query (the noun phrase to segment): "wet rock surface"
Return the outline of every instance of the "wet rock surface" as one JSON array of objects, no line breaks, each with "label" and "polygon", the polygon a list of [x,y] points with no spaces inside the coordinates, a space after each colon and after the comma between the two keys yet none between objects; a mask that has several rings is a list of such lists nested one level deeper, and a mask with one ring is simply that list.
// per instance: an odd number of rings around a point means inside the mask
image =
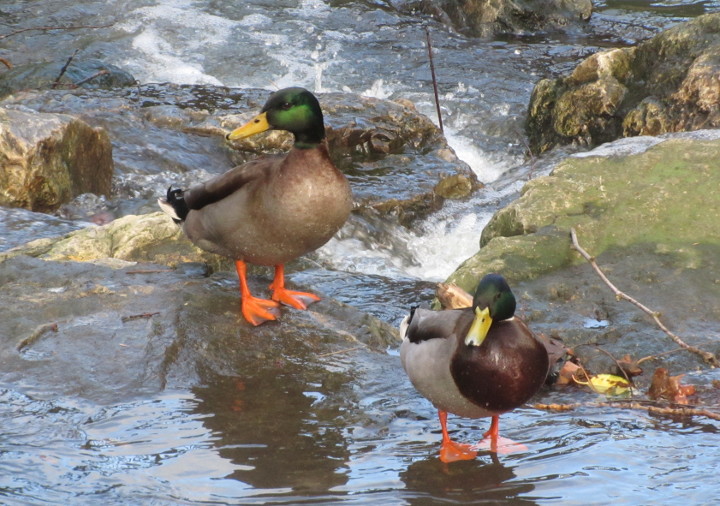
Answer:
[{"label": "wet rock surface", "polygon": [[[603,149],[561,162],[551,174],[528,182],[521,197],[498,212],[484,230],[480,252],[462,265],[450,279],[470,292],[485,272],[503,272],[519,296],[519,312],[536,330],[576,348],[587,367],[606,372],[612,365],[597,346],[619,358],[627,352],[638,358],[672,350],[676,346],[638,309],[617,300],[570,244],[569,228],[574,226],[582,243],[620,287],[663,314],[676,332],[688,335],[689,342],[713,352],[720,315],[714,304],[720,281],[711,274],[718,271],[720,207],[719,199],[694,191],[704,185],[717,185],[713,164],[720,154],[717,132],[707,131],[661,139],[626,141],[627,156],[603,157]],[[396,331],[363,310],[394,322],[406,307],[429,300],[431,286],[408,289],[403,281],[349,275],[313,268],[311,262],[298,262],[293,278],[360,309],[353,309],[331,300],[313,306],[308,314],[285,308],[282,321],[252,329],[239,318],[236,277],[228,260],[197,250],[163,213],[123,217],[103,226],[86,228],[59,238],[40,239],[0,255],[6,308],[14,315],[5,352],[17,357],[16,344],[44,323],[57,322],[60,331],[91,332],[88,363],[93,361],[97,341],[111,331],[121,335],[131,327],[145,333],[135,343],[145,342],[157,356],[131,358],[139,364],[154,363],[152,372],[135,370],[128,378],[110,381],[129,387],[141,376],[157,387],[171,377],[195,385],[198,364],[223,376],[233,368],[252,368],[253,356],[220,350],[242,343],[277,361],[290,359],[264,348],[278,331],[300,341],[299,350],[316,342],[315,354],[324,355],[355,340],[384,347],[395,345]],[[22,350],[23,356],[31,357],[45,349],[49,357],[60,342],[54,332]],[[345,283],[373,285],[374,301],[362,300],[362,290],[353,289],[360,298],[342,299]],[[698,366],[697,357],[682,352],[663,362],[688,371]],[[253,289],[263,293],[262,279],[270,274],[259,268],[253,272]],[[176,337],[184,332],[193,334],[192,340]],[[168,353],[174,357],[165,371]],[[125,371],[113,372],[109,363],[108,377]],[[588,321],[606,322],[595,326]]]},{"label": "wet rock surface", "polygon": [[[325,357],[352,348],[353,359],[360,363],[374,353],[396,343],[397,333],[387,325],[349,306],[328,300],[313,304],[308,311],[283,310],[282,321],[254,328],[240,318],[236,277],[228,272],[206,277],[202,269],[190,268],[171,270],[156,264],[138,264],[110,259],[94,262],[56,262],[17,255],[0,263],[1,303],[5,308],[1,326],[0,357],[5,382],[28,382],[47,395],[78,396],[98,402],[111,402],[174,388],[188,388],[198,384],[200,376],[217,375],[254,377],[269,367],[279,372],[290,367],[287,363],[303,364],[304,374],[338,376],[334,381],[343,384],[354,374],[351,361],[347,362],[348,370],[336,363],[334,372],[325,372]],[[57,330],[48,330],[28,341],[38,328],[49,323],[57,323]],[[262,294],[261,280],[251,280],[251,289]]]},{"label": "wet rock surface", "polygon": [[720,14],[707,14],[688,22],[677,25],[634,47],[607,50],[596,53],[579,64],[568,76],[542,80],[536,84],[530,101],[527,128],[532,152],[541,153],[559,144],[576,144],[582,146],[594,146],[621,137],[641,135],[657,135],[669,132],[689,131],[720,126],[720,86],[717,79],[720,67]]}]

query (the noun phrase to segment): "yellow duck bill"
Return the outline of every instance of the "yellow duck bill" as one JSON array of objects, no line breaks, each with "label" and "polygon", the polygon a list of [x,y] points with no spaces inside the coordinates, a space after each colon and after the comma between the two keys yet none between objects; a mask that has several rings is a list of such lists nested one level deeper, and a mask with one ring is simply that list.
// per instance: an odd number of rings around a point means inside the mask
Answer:
[{"label": "yellow duck bill", "polygon": [[249,121],[249,122],[226,135],[226,140],[234,140],[247,138],[252,136],[269,130],[271,126],[268,121],[266,112],[264,112],[259,114]]},{"label": "yellow duck bill", "polygon": [[474,309],[475,315],[474,319],[464,341],[467,346],[480,346],[485,339],[492,324],[492,320],[489,308],[480,309],[478,306]]}]

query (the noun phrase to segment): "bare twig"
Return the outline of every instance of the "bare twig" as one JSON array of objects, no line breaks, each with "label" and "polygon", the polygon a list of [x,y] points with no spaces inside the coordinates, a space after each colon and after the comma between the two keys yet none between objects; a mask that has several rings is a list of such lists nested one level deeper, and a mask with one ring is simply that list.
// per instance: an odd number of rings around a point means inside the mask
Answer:
[{"label": "bare twig", "polygon": [[16,30],[7,34],[0,35],[0,40],[22,33],[29,31],[42,31],[65,30],[92,29],[107,28],[113,26],[113,23],[109,24],[103,25],[81,25],[62,27],[64,26],[50,26],[32,27]]},{"label": "bare twig", "polygon": [[38,341],[43,335],[49,331],[58,332],[58,323],[49,323],[47,324],[43,324],[39,326],[26,338],[25,338],[18,343],[16,349],[20,351]]},{"label": "bare twig", "polygon": [[364,346],[357,346],[355,347],[338,350],[317,355],[318,359],[319,358],[340,354],[347,353],[358,350],[364,348]]},{"label": "bare twig", "polygon": [[88,82],[100,76],[105,75],[110,73],[107,69],[103,69],[88,77],[77,82],[73,84],[75,88],[76,87],[79,87]]},{"label": "bare twig", "polygon": [[157,273],[172,272],[172,269],[139,269],[141,270],[136,270],[128,271],[127,270],[125,274],[142,274]]},{"label": "bare twig", "polygon": [[13,67],[12,63],[7,59],[5,58],[0,58],[0,63],[4,64],[8,69],[12,69]]},{"label": "bare twig", "polygon": [[525,151],[530,159],[530,169],[527,175],[527,180],[531,180],[533,177],[535,169],[539,161],[538,159],[532,151],[531,147],[525,135],[520,132],[518,136],[525,148]]},{"label": "bare twig", "polygon": [[52,86],[52,89],[56,89],[59,84],[60,84],[60,80],[67,70],[68,67],[72,61],[79,51],[79,49],[75,49],[73,53],[68,59],[65,64],[61,69],[59,74],[55,80]]},{"label": "bare twig", "polygon": [[535,404],[531,406],[536,409],[548,411],[568,411],[584,407],[606,407],[622,409],[642,410],[652,414],[676,416],[700,416],[715,420],[720,420],[720,414],[708,410],[703,408],[679,407],[660,406],[652,404],[629,400],[625,401],[619,400],[620,401],[608,402],[574,403],[564,404]]},{"label": "bare twig", "polygon": [[613,17],[600,14],[593,13],[594,18],[598,16],[602,18],[605,18],[608,23],[613,24],[618,24],[622,25],[641,29],[650,32],[657,32],[663,29],[661,27],[646,25],[641,24],[618,19],[614,19]]},{"label": "bare twig", "polygon": [[428,52],[431,74],[435,101],[439,127],[440,131],[444,134],[443,124],[442,119],[439,97],[437,82],[432,51],[432,47],[429,28],[425,26],[426,35]]},{"label": "bare twig", "polygon": [[[596,346],[596,349],[604,354],[614,361],[617,369],[621,372],[625,380],[632,384],[633,382],[632,380],[620,363],[611,353],[605,350],[598,346]],[[631,394],[632,397],[632,390],[630,390]]]},{"label": "bare twig", "polygon": [[156,315],[161,314],[158,312],[146,312],[148,313],[144,313],[126,316],[122,317],[121,320],[123,323],[129,321],[137,319],[148,319]]},{"label": "bare twig", "polygon": [[644,362],[657,359],[663,356],[678,352],[679,351],[683,351],[683,349],[681,348],[678,348],[671,350],[653,355],[647,356],[640,359],[635,364],[639,365]]},{"label": "bare twig", "polygon": [[605,275],[599,267],[592,256],[580,246],[575,229],[571,228],[570,230],[573,246],[590,264],[598,275],[613,292],[618,300],[624,299],[633,304],[647,314],[651,316],[661,330],[667,334],[677,345],[686,350],[700,356],[706,363],[712,367],[717,367],[719,364],[717,358],[713,353],[702,350],[686,343],[677,335],[668,329],[662,322],[659,317],[661,314],[650,309],[632,297],[619,290]]}]

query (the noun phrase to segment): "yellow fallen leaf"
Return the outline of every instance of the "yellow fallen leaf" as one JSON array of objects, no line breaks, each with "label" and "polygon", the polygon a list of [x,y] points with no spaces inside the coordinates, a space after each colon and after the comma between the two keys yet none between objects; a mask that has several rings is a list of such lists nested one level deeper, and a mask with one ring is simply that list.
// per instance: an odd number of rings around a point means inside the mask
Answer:
[{"label": "yellow fallen leaf", "polygon": [[623,395],[629,392],[631,388],[631,384],[626,379],[619,376],[608,374],[599,374],[590,377],[588,382],[579,381],[576,377],[574,379],[576,383],[589,386],[595,393],[605,394],[609,396],[616,396]]}]

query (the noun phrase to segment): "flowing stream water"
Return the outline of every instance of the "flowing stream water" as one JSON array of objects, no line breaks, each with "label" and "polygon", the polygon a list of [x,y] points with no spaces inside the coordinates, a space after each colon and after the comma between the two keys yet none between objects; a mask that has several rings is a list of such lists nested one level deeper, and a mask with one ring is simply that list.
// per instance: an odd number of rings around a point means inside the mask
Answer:
[{"label": "flowing stream water", "polygon": [[[378,356],[374,378],[366,378],[357,401],[372,423],[335,418],[321,387],[275,391],[270,377],[261,386],[281,399],[285,408],[303,413],[303,426],[272,431],[272,420],[236,420],[226,401],[238,393],[238,385],[225,378],[207,377],[202,388],[101,405],[81,397],[46,398],[29,383],[0,384],[0,503],[15,504],[300,504],[522,504],[545,503],[578,504],[714,504],[720,497],[714,479],[718,472],[717,425],[598,410],[543,415],[523,408],[503,417],[503,430],[522,438],[532,451],[442,467],[434,455],[439,438],[433,409],[401,376],[395,350]],[[299,0],[226,2],[211,0],[42,1],[7,1],[0,5],[0,32],[43,26],[89,25],[103,28],[72,31],[30,31],[2,40],[0,55],[20,64],[68,57],[75,50],[128,70],[142,83],[163,82],[275,89],[298,84],[315,91],[347,91],[380,98],[411,99],[419,110],[436,121],[424,28],[430,26],[446,136],[460,158],[467,162],[489,188],[473,202],[452,203],[403,238],[417,263],[350,238],[332,240],[319,254],[339,271],[422,281],[441,281],[476,250],[480,233],[495,209],[518,191],[525,179],[543,171],[546,161],[524,162],[523,118],[534,82],[564,71],[600,48],[634,44],[674,24],[720,7],[715,1],[598,1],[589,25],[531,36],[482,40],[465,37],[434,22],[400,12],[388,1]],[[1,243],[3,250],[42,235],[53,235],[86,225],[59,217],[2,208]],[[486,421],[453,419],[454,436],[461,440],[476,439]],[[394,325],[407,304],[399,299],[390,310],[375,309],[375,314]],[[160,194],[168,183],[155,175],[119,174],[149,184]],[[349,299],[373,299],[372,285],[361,284]]]}]

